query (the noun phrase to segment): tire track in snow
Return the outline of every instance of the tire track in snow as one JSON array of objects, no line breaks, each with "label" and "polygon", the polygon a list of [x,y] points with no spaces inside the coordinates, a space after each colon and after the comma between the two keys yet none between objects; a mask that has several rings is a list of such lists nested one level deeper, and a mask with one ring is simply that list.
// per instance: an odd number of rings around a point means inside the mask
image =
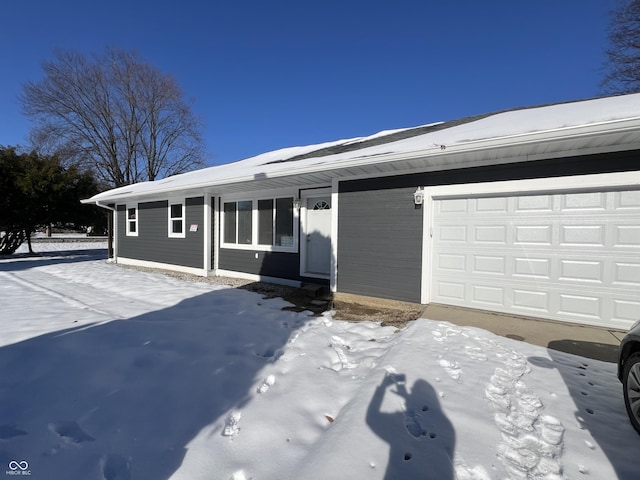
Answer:
[{"label": "tire track in snow", "polygon": [[100,315],[115,316],[122,319],[124,317],[96,308],[85,302],[73,297],[67,292],[62,293],[49,287],[53,283],[50,275],[39,272],[30,272],[28,279],[13,273],[0,272],[0,275],[22,286],[32,290],[60,300],[72,307],[93,312]]},{"label": "tire track in snow", "polygon": [[[100,289],[95,287],[91,284],[74,284],[72,289],[68,288],[69,284],[64,281],[60,281],[56,276],[41,270],[31,269],[31,270],[18,273],[6,272],[0,272],[0,276],[8,279],[21,286],[56,299],[76,309],[91,312],[104,317],[108,317],[108,321],[128,319],[137,314],[137,309],[141,312],[158,309],[158,305],[144,299],[136,298],[134,302],[130,299],[125,299],[118,293]],[[60,288],[55,287],[60,284]]]}]

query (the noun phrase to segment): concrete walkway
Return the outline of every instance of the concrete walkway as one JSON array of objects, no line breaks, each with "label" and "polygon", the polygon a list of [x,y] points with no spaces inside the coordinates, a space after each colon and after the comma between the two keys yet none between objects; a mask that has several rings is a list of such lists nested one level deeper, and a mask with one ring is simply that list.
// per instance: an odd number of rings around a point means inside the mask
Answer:
[{"label": "concrete walkway", "polygon": [[422,317],[430,319],[446,321],[461,326],[472,326],[484,329],[505,337],[589,358],[610,362],[616,362],[619,343],[626,332],[618,330],[560,322],[543,320],[529,317],[519,317],[503,314],[434,304],[430,304],[423,310]]}]

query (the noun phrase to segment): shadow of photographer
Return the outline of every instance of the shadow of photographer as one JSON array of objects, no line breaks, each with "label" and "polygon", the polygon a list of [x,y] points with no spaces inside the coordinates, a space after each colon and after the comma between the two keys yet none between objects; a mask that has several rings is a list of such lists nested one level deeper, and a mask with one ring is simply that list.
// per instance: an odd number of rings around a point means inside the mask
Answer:
[{"label": "shadow of photographer", "polygon": [[[405,374],[387,374],[375,391],[367,411],[366,419],[370,429],[390,445],[388,466],[384,477],[386,480],[412,478],[445,480],[455,478],[453,460],[455,441],[455,432],[452,424],[441,409],[438,395],[432,386],[423,379],[416,380],[410,391],[407,390]],[[384,398],[390,386],[396,386],[395,390],[390,391],[402,399],[403,409],[391,412],[384,411],[383,405],[391,403]]]}]

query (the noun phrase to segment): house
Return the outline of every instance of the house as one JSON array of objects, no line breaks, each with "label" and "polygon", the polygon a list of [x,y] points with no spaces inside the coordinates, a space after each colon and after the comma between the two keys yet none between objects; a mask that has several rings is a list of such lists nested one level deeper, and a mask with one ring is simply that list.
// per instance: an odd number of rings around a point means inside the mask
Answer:
[{"label": "house", "polygon": [[636,94],[512,110],[316,145],[281,149],[237,162],[106,191],[85,201],[114,211],[115,263],[166,268],[202,275],[234,276],[289,284],[326,283],[334,292],[422,303],[436,303],[624,329],[640,318],[640,94]]}]

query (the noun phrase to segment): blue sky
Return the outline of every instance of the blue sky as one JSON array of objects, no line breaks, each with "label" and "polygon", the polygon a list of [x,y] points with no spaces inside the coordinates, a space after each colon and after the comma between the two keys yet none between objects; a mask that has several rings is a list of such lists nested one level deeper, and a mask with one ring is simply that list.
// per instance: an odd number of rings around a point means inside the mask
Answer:
[{"label": "blue sky", "polygon": [[525,3],[512,0],[459,1],[399,0],[390,1],[366,0],[224,0],[111,0],[107,2],[68,0],[24,0],[2,2],[0,36],[0,145],[28,145],[29,120],[21,114],[17,98],[24,83],[41,79],[41,61],[52,58],[55,48],[101,53],[106,46],[137,51],[144,60],[175,77],[187,97],[194,98],[193,111],[204,119],[208,164],[226,163],[280,148],[367,135],[381,130],[414,126],[515,107],[588,98],[599,95],[609,15],[617,0],[539,0]]}]

